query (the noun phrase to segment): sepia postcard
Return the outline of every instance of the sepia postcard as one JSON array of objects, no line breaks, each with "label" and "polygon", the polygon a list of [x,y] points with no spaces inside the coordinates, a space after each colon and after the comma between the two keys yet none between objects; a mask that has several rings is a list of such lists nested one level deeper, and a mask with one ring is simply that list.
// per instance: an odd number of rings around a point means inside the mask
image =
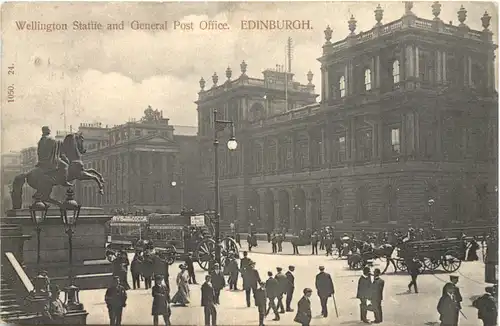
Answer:
[{"label": "sepia postcard", "polygon": [[10,324],[169,325],[350,325],[381,324],[389,326],[433,325],[450,326],[498,325],[498,4],[491,2],[374,2],[370,1],[286,2],[130,2],[5,2],[1,4],[0,261],[0,321]]}]

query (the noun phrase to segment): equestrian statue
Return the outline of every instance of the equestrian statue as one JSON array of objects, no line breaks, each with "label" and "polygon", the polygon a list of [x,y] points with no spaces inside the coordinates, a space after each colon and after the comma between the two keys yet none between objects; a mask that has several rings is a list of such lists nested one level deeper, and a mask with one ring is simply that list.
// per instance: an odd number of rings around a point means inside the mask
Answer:
[{"label": "equestrian statue", "polygon": [[86,151],[83,145],[84,141],[83,135],[79,132],[66,135],[63,141],[56,140],[50,135],[51,131],[48,126],[42,127],[42,136],[38,143],[37,152],[38,163],[31,171],[16,176],[13,182],[11,196],[14,210],[22,208],[22,199],[23,185],[27,182],[29,186],[36,190],[33,198],[43,202],[52,203],[60,207],[62,203],[50,197],[53,187],[57,185],[65,187],[72,187],[71,181],[78,180],[84,181],[88,180],[92,180],[96,182],[98,186],[100,195],[104,193],[103,186],[104,180],[101,174],[94,169],[85,169],[81,157]]}]

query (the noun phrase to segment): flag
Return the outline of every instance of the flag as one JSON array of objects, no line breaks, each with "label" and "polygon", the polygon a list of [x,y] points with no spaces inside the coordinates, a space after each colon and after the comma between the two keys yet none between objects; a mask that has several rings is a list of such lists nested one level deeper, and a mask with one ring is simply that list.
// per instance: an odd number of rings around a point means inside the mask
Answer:
[{"label": "flag", "polygon": [[219,132],[224,130],[226,126],[226,123],[224,122],[220,122],[216,121],[215,124],[216,133],[217,132]]}]

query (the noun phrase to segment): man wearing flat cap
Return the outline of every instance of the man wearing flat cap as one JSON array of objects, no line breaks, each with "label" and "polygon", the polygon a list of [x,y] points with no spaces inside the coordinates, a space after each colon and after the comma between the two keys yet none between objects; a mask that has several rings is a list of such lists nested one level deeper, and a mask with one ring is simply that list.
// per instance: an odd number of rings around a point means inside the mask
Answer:
[{"label": "man wearing flat cap", "polygon": [[283,295],[287,292],[288,282],[287,278],[286,277],[282,272],[282,268],[280,267],[276,268],[277,272],[274,279],[276,279],[278,283],[277,304],[277,308],[281,314],[285,313],[285,309],[283,303]]},{"label": "man wearing flat cap", "polygon": [[105,302],[107,306],[111,326],[120,326],[122,317],[123,309],[126,305],[127,296],[126,292],[124,288],[120,283],[120,279],[118,276],[114,276],[112,285],[108,288],[105,294]]},{"label": "man wearing flat cap", "polygon": [[316,277],[315,285],[317,290],[317,293],[320,299],[322,311],[322,316],[326,318],[328,315],[328,309],[327,304],[328,298],[334,294],[334,287],[332,279],[330,274],[324,271],[324,266],[319,266],[319,272]]},{"label": "man wearing flat cap", "polygon": [[303,296],[299,301],[297,307],[297,312],[294,321],[302,325],[303,326],[309,326],[312,318],[311,305],[310,298],[312,294],[312,289],[306,287],[303,291]]},{"label": "man wearing flat cap", "polygon": [[457,285],[459,278],[457,275],[450,275],[450,282],[447,282],[444,286],[442,292],[443,296],[446,292],[446,289],[448,286],[453,287],[454,291],[453,292],[454,299],[457,303],[460,309],[461,309],[461,303],[463,300],[459,289]]},{"label": "man wearing flat cap", "polygon": [[498,303],[496,298],[496,294],[493,286],[489,286],[484,290],[487,292],[478,298],[473,302],[473,306],[478,309],[478,319],[482,320],[484,326],[493,326],[497,325],[498,311]]},{"label": "man wearing flat cap", "polygon": [[293,274],[295,267],[291,265],[290,265],[288,270],[285,275],[287,279],[286,301],[286,311],[289,312],[293,312],[293,309],[291,309],[291,303],[293,296],[295,284],[295,278]]}]

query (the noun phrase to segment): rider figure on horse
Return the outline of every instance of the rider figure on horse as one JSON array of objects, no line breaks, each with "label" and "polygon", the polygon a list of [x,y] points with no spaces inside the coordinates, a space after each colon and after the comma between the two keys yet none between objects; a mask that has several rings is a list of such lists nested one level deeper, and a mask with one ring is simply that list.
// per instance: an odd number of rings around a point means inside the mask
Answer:
[{"label": "rider figure on horse", "polygon": [[43,126],[41,139],[39,140],[37,149],[38,163],[35,165],[42,170],[46,174],[53,174],[54,171],[56,176],[56,181],[61,181],[60,184],[64,186],[72,186],[68,181],[68,166],[69,162],[61,150],[61,143],[50,136],[51,131],[48,126]]}]

